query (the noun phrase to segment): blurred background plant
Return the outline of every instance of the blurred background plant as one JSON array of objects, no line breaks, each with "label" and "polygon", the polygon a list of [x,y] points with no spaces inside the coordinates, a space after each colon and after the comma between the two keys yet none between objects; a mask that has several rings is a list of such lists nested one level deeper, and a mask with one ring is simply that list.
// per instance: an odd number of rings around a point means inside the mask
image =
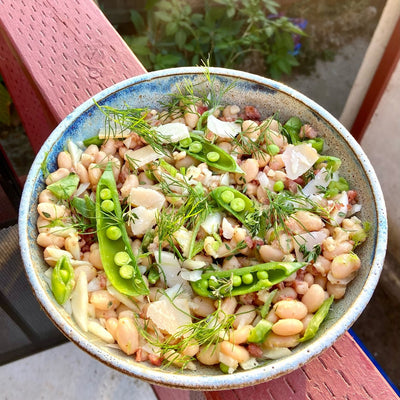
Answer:
[{"label": "blurred background plant", "polygon": [[0,124],[3,124],[9,126],[11,122],[11,111],[10,109],[12,102],[11,98],[5,86],[4,86],[2,77],[0,75]]},{"label": "blurred background plant", "polygon": [[298,38],[304,35],[303,29],[285,16],[278,14],[279,4],[272,0],[220,0],[206,1],[201,8],[194,9],[186,0],[147,0],[143,11],[131,10],[131,20],[135,30],[133,34],[123,36],[126,42],[148,70],[154,70],[178,66],[197,65],[203,60],[210,59],[210,65],[237,69],[246,58],[261,58],[267,74],[274,79],[279,79],[282,74],[290,74],[293,68],[299,64],[296,58]]}]

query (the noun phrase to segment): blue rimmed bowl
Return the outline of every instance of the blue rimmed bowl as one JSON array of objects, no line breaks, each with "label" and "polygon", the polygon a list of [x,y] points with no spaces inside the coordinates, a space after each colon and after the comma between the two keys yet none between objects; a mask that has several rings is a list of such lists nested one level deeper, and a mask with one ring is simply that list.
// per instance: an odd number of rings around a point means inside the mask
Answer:
[{"label": "blue rimmed bowl", "polygon": [[[183,371],[156,367],[144,362],[138,363],[118,350],[108,347],[92,334],[82,332],[63,308],[57,304],[44,278],[44,272],[48,268],[43,259],[43,249],[36,244],[37,232],[36,228],[38,195],[45,187],[41,166],[45,162],[51,172],[56,169],[57,154],[62,151],[68,140],[78,141],[94,136],[103,125],[104,117],[91,99],[80,106],[63,120],[46,141],[34,161],[25,184],[20,208],[19,221],[20,246],[27,275],[36,296],[43,308],[54,323],[67,337],[85,351],[109,366],[125,373],[156,384],[188,389],[213,390],[243,387],[263,382],[294,370],[319,354],[334,343],[355,321],[368,303],[377,284],[382,268],[385,255],[387,238],[387,223],[385,205],[381,189],[373,168],[359,145],[339,122],[319,105],[296,91],[278,82],[244,72],[218,68],[210,68],[211,74],[215,75],[217,83],[236,83],[233,89],[224,96],[222,104],[256,105],[264,118],[276,113],[282,121],[296,115],[316,128],[324,138],[329,148],[328,154],[337,155],[342,159],[341,173],[358,192],[362,206],[361,219],[372,222],[368,240],[357,250],[362,262],[362,267],[357,276],[349,285],[345,297],[334,303],[330,316],[323,324],[315,338],[296,347],[291,355],[251,370],[235,372],[231,375],[222,374],[218,368],[199,366],[197,371]],[[126,103],[133,107],[144,107],[159,108],[159,102],[165,100],[167,95],[176,89],[176,84],[186,79],[201,82],[205,71],[201,68],[178,68],[154,72],[129,79],[110,87],[94,97],[98,104],[121,108]]]}]

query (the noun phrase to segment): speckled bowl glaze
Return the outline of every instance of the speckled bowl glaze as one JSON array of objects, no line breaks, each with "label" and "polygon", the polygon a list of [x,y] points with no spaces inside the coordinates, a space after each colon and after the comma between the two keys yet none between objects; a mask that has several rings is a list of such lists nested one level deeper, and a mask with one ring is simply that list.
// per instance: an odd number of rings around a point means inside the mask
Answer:
[{"label": "speckled bowl glaze", "polygon": [[[37,232],[36,228],[38,195],[45,186],[41,166],[47,156],[47,164],[50,171],[55,170],[57,154],[63,149],[68,139],[77,141],[96,135],[98,130],[103,124],[103,116],[90,99],[65,118],[49,137],[36,157],[26,181],[20,208],[19,221],[20,244],[27,275],[39,302],[57,327],[72,341],[87,352],[109,366],[125,373],[156,384],[188,389],[213,390],[243,387],[263,382],[294,370],[319,354],[334,343],[354,322],[370,300],[379,278],[385,255],[387,236],[387,224],[385,206],[380,186],[372,166],[361,148],[345,128],[322,107],[298,92],[280,83],[259,76],[237,71],[210,67],[210,72],[216,75],[218,82],[236,82],[235,87],[223,98],[223,104],[253,105],[257,107],[264,118],[276,112],[283,121],[294,115],[309,123],[321,133],[329,147],[328,154],[338,155],[343,161],[340,172],[358,192],[362,204],[361,219],[373,222],[368,239],[357,251],[362,261],[362,268],[355,279],[350,283],[344,298],[334,303],[329,318],[324,322],[315,339],[297,346],[291,355],[251,370],[235,372],[231,375],[222,374],[218,368],[199,366],[197,371],[181,371],[177,369],[161,369],[145,362],[138,363],[118,350],[107,347],[92,335],[81,331],[67,313],[56,302],[44,278],[44,272],[47,268],[43,258],[43,249],[36,244]],[[176,84],[184,79],[202,81],[204,72],[202,68],[178,68],[158,71],[129,79],[104,90],[93,98],[99,103],[115,107],[123,107],[124,103],[134,107],[147,107],[160,108],[158,104],[172,91],[176,90]]]}]

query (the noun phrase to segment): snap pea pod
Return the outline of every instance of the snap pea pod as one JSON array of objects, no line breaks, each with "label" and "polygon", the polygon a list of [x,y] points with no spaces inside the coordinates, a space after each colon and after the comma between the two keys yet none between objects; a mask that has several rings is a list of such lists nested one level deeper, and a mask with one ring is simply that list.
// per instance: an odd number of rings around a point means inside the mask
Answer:
[{"label": "snap pea pod", "polygon": [[123,217],[111,163],[108,164],[98,183],[96,193],[96,220],[100,254],[105,273],[111,284],[120,292],[128,296],[147,295],[149,291],[138,268],[135,257],[131,248]]},{"label": "snap pea pod", "polygon": [[259,343],[264,341],[267,335],[271,329],[273,325],[270,321],[263,319],[257,323],[257,324],[250,332],[249,336],[247,341],[250,343]]},{"label": "snap pea pod", "polygon": [[[211,192],[211,194],[218,204],[235,217],[246,227],[247,227],[253,235],[263,237],[266,229],[266,218],[257,211],[255,207],[255,203],[244,194],[237,190],[226,186],[219,186]],[[258,225],[254,227],[254,222],[258,220]]]},{"label": "snap pea pod", "polygon": [[206,163],[213,168],[223,171],[239,173],[243,173],[242,169],[237,164],[233,157],[216,145],[209,142],[202,137],[191,132],[190,137],[190,141],[185,139],[180,142],[177,146],[181,151],[185,151],[189,155],[198,160]]},{"label": "snap pea pod", "polygon": [[334,299],[333,295],[326,299],[317,311],[313,316],[310,321],[302,338],[299,339],[300,342],[303,342],[312,339],[316,334],[320,326],[328,314],[331,305]]},{"label": "snap pea pod", "polygon": [[324,139],[319,137],[316,137],[316,138],[303,141],[304,143],[308,143],[319,153],[321,153],[323,149],[324,145]]},{"label": "snap pea pod", "polygon": [[329,170],[333,172],[337,171],[340,167],[341,165],[341,161],[339,158],[332,156],[320,156],[317,160],[314,165],[320,167],[324,166]]},{"label": "snap pea pod", "polygon": [[87,147],[90,145],[94,144],[95,145],[100,146],[104,143],[104,139],[100,139],[98,135],[96,135],[96,136],[88,138],[84,140],[83,141],[84,146]]},{"label": "snap pea pod", "polygon": [[64,255],[57,262],[52,272],[51,279],[51,289],[56,300],[60,305],[64,304],[70,296],[75,284],[74,277],[74,270],[68,257]]},{"label": "snap pea pod", "polygon": [[240,295],[258,291],[262,289],[268,288],[280,282],[302,267],[307,263],[291,262],[293,263],[283,262],[268,262],[270,263],[259,264],[254,266],[222,271],[212,271],[201,274],[201,279],[191,283],[192,289],[198,294],[203,297],[218,298]]},{"label": "snap pea pod", "polygon": [[79,184],[80,179],[78,175],[74,173],[70,173],[69,175],[47,186],[47,189],[51,191],[54,195],[60,199],[68,200],[73,194],[76,190]]}]

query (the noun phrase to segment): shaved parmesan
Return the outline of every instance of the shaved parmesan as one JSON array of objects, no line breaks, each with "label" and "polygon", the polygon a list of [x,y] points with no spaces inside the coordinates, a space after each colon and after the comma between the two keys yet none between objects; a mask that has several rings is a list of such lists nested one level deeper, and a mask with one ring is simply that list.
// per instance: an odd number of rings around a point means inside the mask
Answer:
[{"label": "shaved parmesan", "polygon": [[153,302],[149,306],[147,310],[147,317],[151,319],[158,328],[172,335],[176,333],[182,326],[190,324],[193,320],[190,316],[189,302],[185,299],[176,298],[173,305],[169,300],[165,299]]},{"label": "shaved parmesan", "polygon": [[209,214],[201,225],[205,232],[209,234],[217,233],[220,225],[221,223],[222,217],[220,213],[216,212],[216,213]]},{"label": "shaved parmesan", "polygon": [[156,217],[157,209],[148,209],[142,206],[140,206],[132,209],[132,213],[138,217],[132,222],[130,222],[130,228],[132,232],[135,236],[139,236],[143,235],[155,225],[156,221]]},{"label": "shaved parmesan", "polygon": [[148,209],[154,209],[161,210],[166,200],[163,194],[153,189],[141,187],[135,187],[137,188],[132,188],[128,197],[128,201],[131,205],[136,206],[142,206]]},{"label": "shaved parmesan", "polygon": [[318,152],[308,143],[304,143],[299,145],[294,146],[289,144],[282,155],[282,159],[285,165],[286,171],[287,176],[292,180],[296,179],[307,171],[318,160],[319,156]]},{"label": "shaved parmesan", "polygon": [[182,263],[182,265],[183,267],[190,270],[195,270],[200,269],[206,266],[208,264],[205,262],[200,260],[188,259]]},{"label": "shaved parmesan", "polygon": [[158,159],[164,155],[155,151],[154,151],[152,147],[149,145],[136,150],[129,150],[124,154],[124,160],[129,162],[135,167],[140,167]]},{"label": "shaved parmesan", "polygon": [[189,254],[190,244],[193,232],[187,230],[185,227],[182,227],[176,231],[173,235],[175,239],[176,239],[180,246],[182,251],[182,255],[186,258],[188,258]]},{"label": "shaved parmesan", "polygon": [[156,261],[163,271],[160,278],[163,280],[165,279],[168,287],[172,287],[176,285],[183,285],[184,279],[180,276],[182,269],[178,259],[176,258],[174,254],[169,252],[164,251],[158,252],[160,251],[154,251],[154,255]]},{"label": "shaved parmesan", "polygon": [[182,270],[181,275],[182,279],[189,281],[193,281],[194,282],[200,280],[203,272],[202,270],[198,270],[190,271],[183,269]]},{"label": "shaved parmesan", "polygon": [[324,166],[315,176],[315,177],[306,184],[302,190],[303,194],[308,197],[312,195],[320,193],[322,189],[326,189],[331,181],[335,181],[339,179],[338,172],[332,173],[328,172]]},{"label": "shaved parmesan", "polygon": [[234,122],[222,121],[210,114],[207,119],[207,127],[209,131],[220,137],[225,138],[230,138],[235,137],[241,132],[241,128],[240,124]]},{"label": "shaved parmesan", "polygon": [[188,128],[185,124],[181,123],[170,123],[163,125],[159,125],[153,129],[160,135],[163,142],[166,143],[174,143],[186,138],[189,138],[190,136]]}]

